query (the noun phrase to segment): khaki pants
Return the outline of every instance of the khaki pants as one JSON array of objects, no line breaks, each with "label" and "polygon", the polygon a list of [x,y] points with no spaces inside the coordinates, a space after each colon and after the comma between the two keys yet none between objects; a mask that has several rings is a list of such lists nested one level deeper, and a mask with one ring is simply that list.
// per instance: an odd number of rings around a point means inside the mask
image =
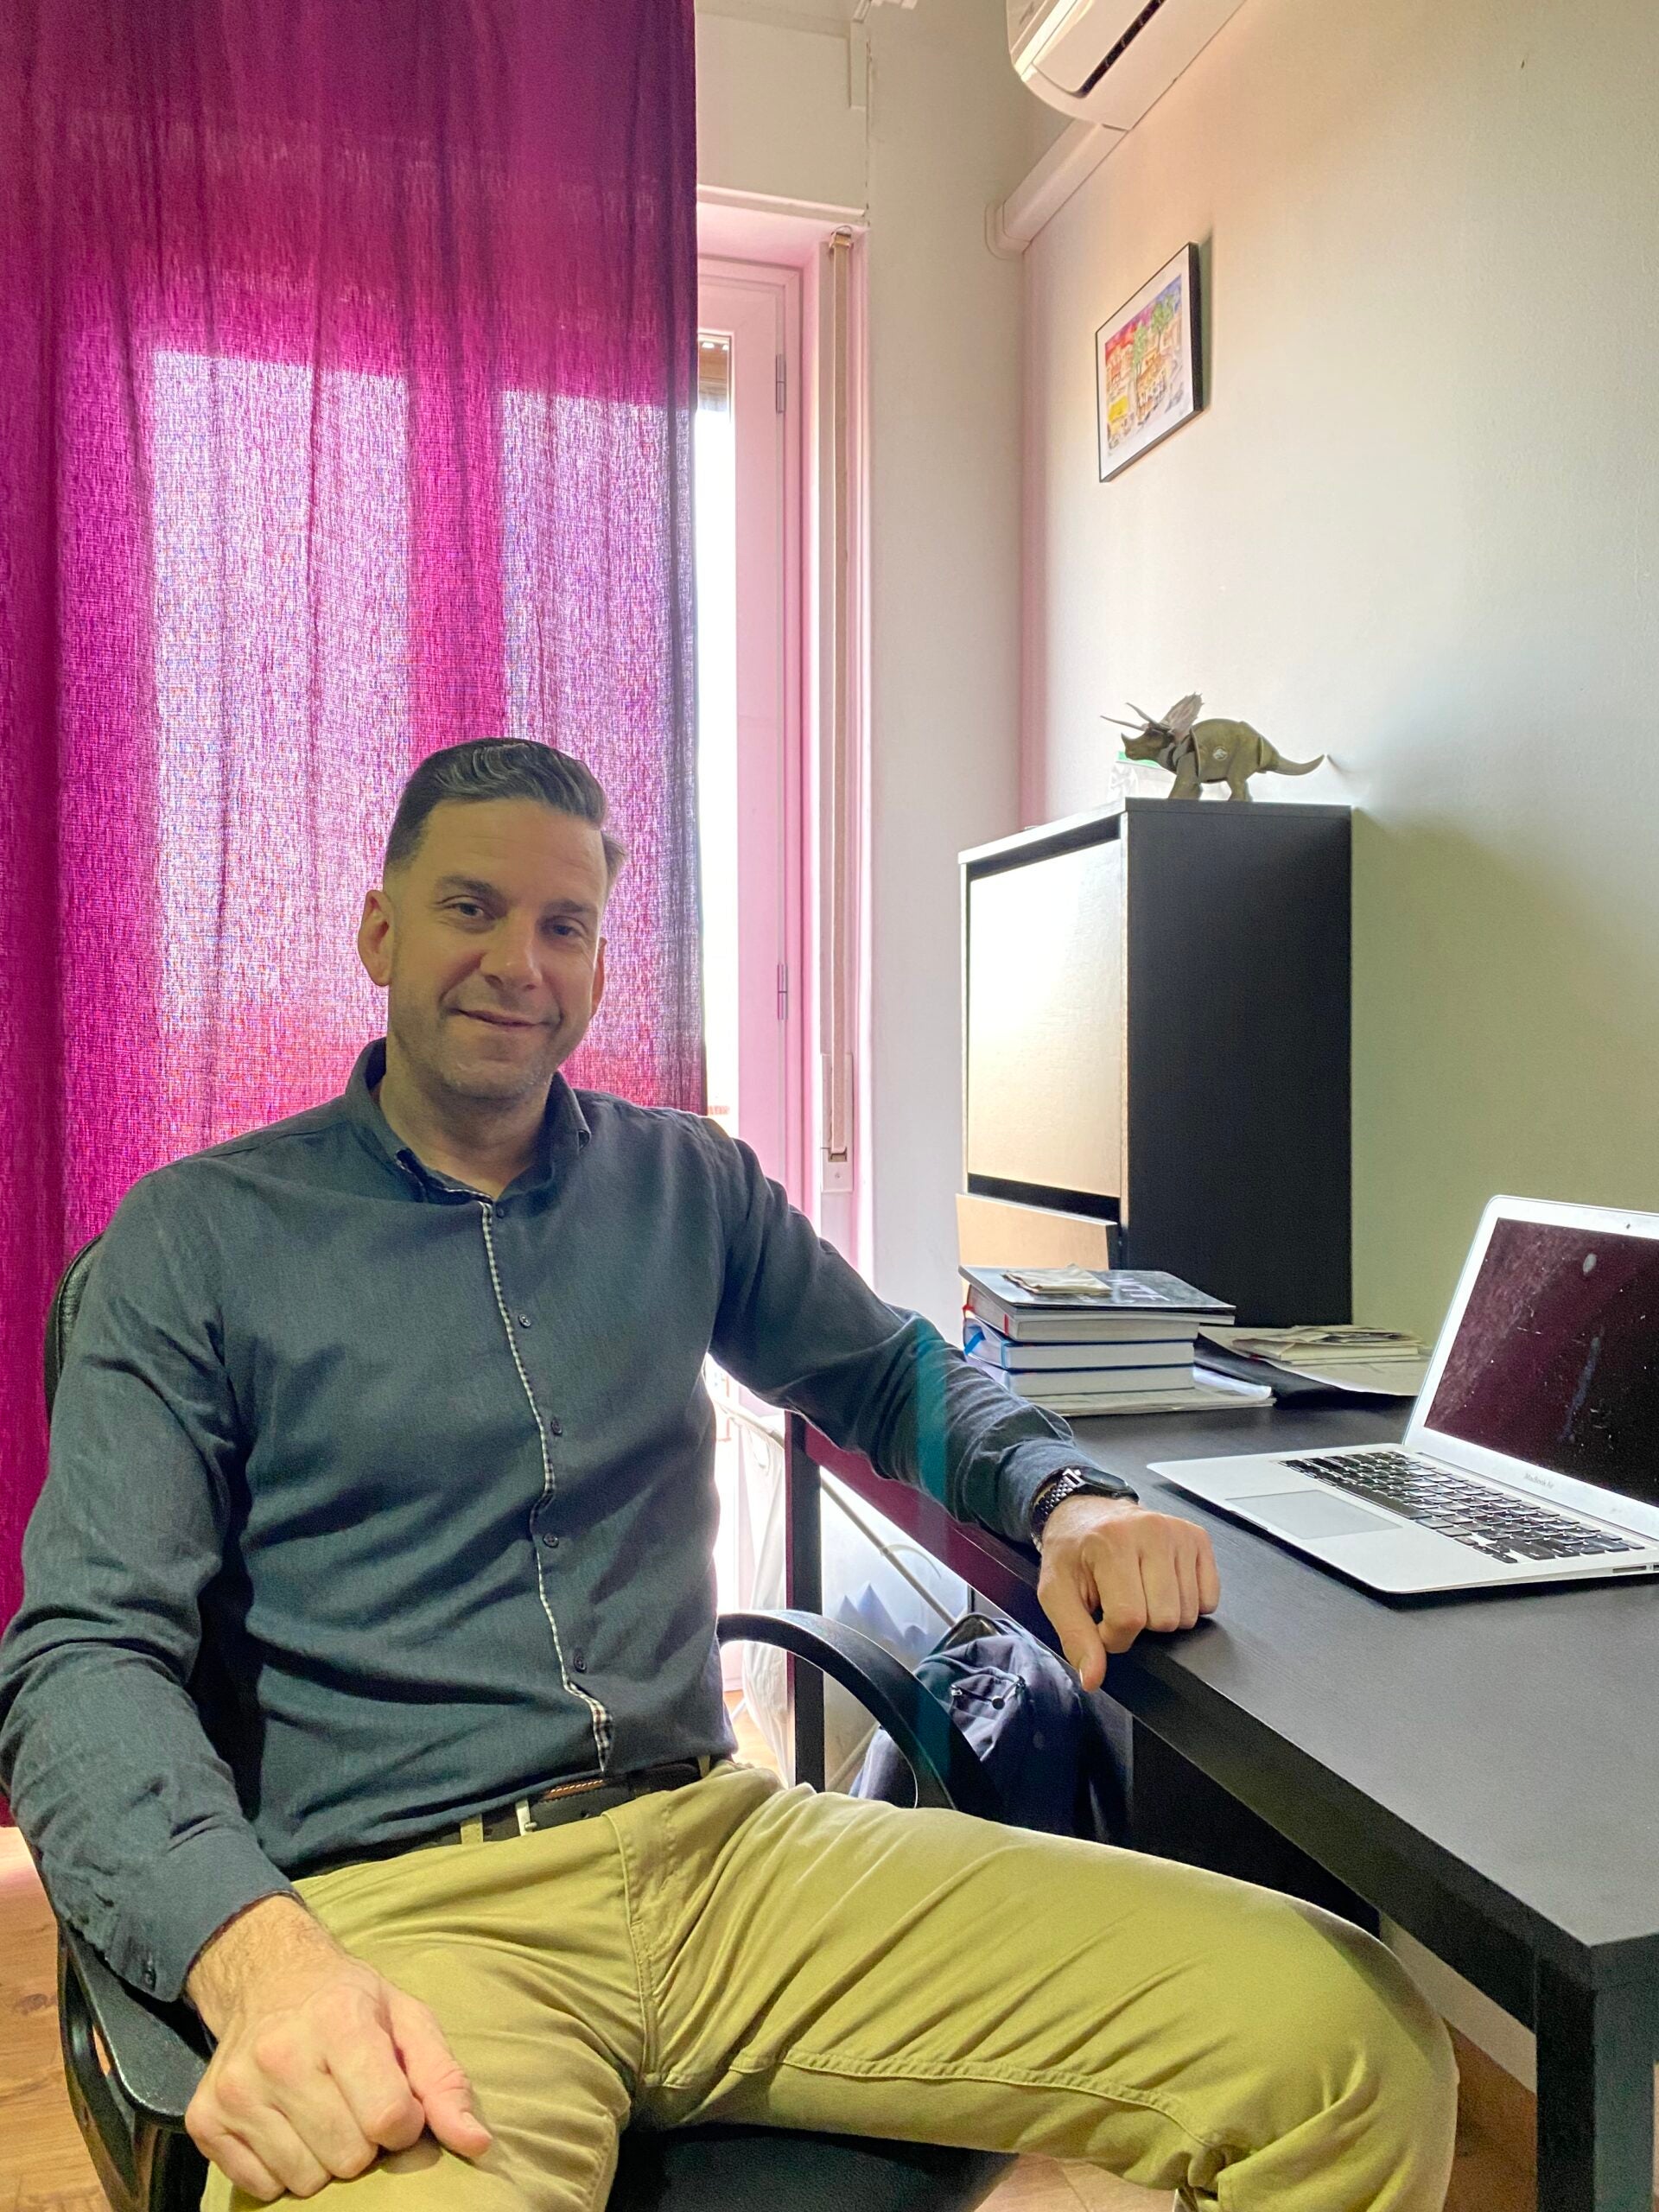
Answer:
[{"label": "khaki pants", "polygon": [[[1452,2158],[1456,2075],[1446,2033],[1384,1948],[1343,1921],[1265,1891],[1154,1859],[934,1812],[822,1795],[734,1762],[696,1783],[554,1829],[345,1867],[300,1883],[309,1906],[346,1948],[432,2007],[469,2077],[494,2145],[475,2165],[423,2142],[308,2201],[330,2211],[601,2212],[610,2188],[620,2130],[721,2119],[950,2143],[1085,2160],[1145,2186],[1239,2212],[1441,2212]],[[213,2171],[204,2212],[252,2204]]]}]

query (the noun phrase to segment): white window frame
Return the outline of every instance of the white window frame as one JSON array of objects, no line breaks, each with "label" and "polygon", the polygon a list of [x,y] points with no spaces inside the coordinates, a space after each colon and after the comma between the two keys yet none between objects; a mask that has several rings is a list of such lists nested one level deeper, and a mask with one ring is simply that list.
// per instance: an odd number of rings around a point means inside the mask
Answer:
[{"label": "white window frame", "polygon": [[[797,283],[799,376],[789,368],[785,423],[792,421],[795,454],[791,564],[798,585],[789,663],[794,703],[791,753],[799,804],[787,813],[791,1007],[798,1028],[788,1041],[793,1151],[801,1170],[786,1179],[792,1196],[854,1264],[864,1264],[872,1249],[869,1027],[868,601],[868,363],[864,223],[861,211],[782,203],[709,189],[699,193],[699,241],[703,260],[755,282],[791,276]],[[839,1083],[842,1128],[830,1128],[831,1085]],[[827,1063],[830,1037],[840,1039],[839,1067]]]},{"label": "white window frame", "polygon": [[738,796],[739,1128],[798,1202],[806,1186],[804,943],[804,914],[801,456],[799,393],[802,279],[795,269],[704,256],[699,261],[699,327],[730,336],[734,446],[737,610],[735,670]]}]

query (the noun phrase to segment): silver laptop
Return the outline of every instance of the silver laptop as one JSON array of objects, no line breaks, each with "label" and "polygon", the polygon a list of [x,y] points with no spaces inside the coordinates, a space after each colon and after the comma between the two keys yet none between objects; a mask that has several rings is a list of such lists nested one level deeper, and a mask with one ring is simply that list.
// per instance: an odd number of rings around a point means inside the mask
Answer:
[{"label": "silver laptop", "polygon": [[1379,1592],[1395,1594],[1659,1573],[1659,1217],[1499,1197],[1487,1205],[1402,1444],[1154,1463],[1153,1471],[1197,1498],[1268,1532],[1319,1563]]}]

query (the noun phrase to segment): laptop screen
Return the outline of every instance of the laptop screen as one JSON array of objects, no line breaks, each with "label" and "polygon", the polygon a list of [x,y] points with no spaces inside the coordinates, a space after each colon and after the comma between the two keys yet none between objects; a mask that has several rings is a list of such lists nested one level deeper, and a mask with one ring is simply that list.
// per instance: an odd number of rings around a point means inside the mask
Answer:
[{"label": "laptop screen", "polygon": [[1496,1222],[1427,1418],[1429,1428],[1650,1504],[1659,1503],[1659,1240],[1500,1217]]}]

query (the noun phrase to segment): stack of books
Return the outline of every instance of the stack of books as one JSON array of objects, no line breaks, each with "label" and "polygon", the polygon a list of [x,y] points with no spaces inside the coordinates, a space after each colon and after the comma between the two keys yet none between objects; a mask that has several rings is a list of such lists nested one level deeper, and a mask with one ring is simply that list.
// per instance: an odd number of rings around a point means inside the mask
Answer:
[{"label": "stack of books", "polygon": [[1014,1394],[1058,1414],[1090,1414],[1224,1409],[1271,1402],[1270,1389],[1202,1370],[1196,1345],[1200,1329],[1230,1325],[1234,1308],[1165,1272],[1121,1269],[995,1269],[963,1266],[960,1271],[968,1284],[963,1347],[969,1358],[993,1373]]}]

